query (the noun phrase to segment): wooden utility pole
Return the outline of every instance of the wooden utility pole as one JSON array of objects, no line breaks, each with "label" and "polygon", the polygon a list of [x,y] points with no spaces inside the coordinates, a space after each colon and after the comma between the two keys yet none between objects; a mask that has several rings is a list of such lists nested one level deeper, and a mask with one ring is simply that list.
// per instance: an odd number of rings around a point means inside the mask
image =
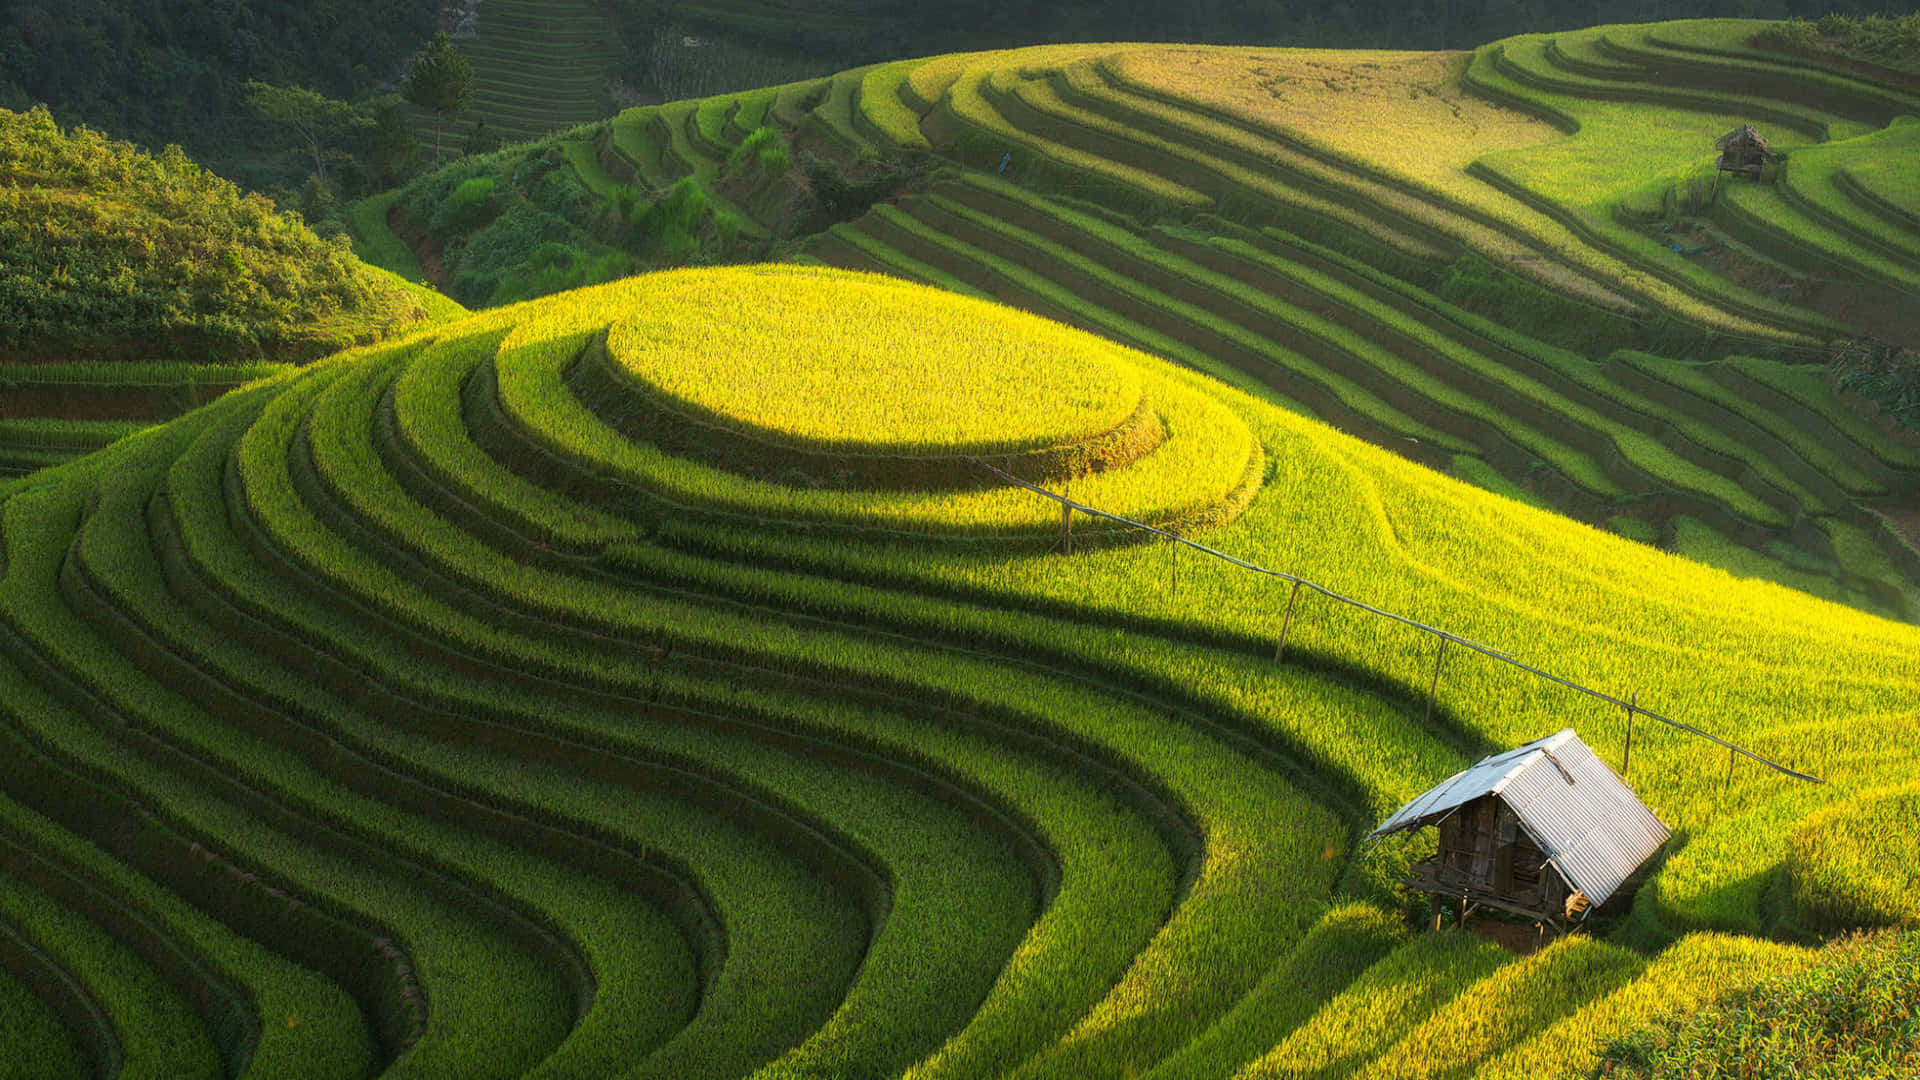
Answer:
[{"label": "wooden utility pole", "polygon": [[1301,585],[1300,580],[1295,580],[1291,592],[1288,606],[1281,633],[1276,647],[1275,658],[1276,663],[1281,661],[1290,630]]},{"label": "wooden utility pole", "polygon": [[1627,709],[1627,727],[1621,774],[1624,779],[1628,775],[1633,735],[1634,718],[1637,707],[1637,690],[1630,696],[1630,703]]},{"label": "wooden utility pole", "polygon": [[1449,638],[1441,637],[1428,693],[1425,721],[1430,724],[1432,715],[1440,670],[1447,646],[1450,642]]}]

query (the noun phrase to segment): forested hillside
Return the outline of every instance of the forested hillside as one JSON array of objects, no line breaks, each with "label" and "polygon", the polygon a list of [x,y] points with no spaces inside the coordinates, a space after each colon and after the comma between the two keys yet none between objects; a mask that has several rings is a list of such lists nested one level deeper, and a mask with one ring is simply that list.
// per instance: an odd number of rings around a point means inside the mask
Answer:
[{"label": "forested hillside", "polygon": [[114,0],[8,0],[0,5],[0,106],[20,111],[38,103],[49,104],[62,124],[83,123],[155,150],[174,142],[217,171],[258,188],[286,172],[272,161],[273,132],[243,105],[248,80],[307,86],[335,98],[350,99],[397,84],[407,57],[425,44],[434,27],[439,0],[185,0],[165,2]]}]

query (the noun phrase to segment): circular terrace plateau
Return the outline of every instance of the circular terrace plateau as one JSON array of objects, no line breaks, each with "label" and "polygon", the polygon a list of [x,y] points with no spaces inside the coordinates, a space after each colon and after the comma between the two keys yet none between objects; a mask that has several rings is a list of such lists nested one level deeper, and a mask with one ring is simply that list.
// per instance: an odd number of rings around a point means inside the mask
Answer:
[{"label": "circular terrace plateau", "polygon": [[577,376],[583,389],[654,442],[742,473],[811,486],[930,489],[977,485],[986,475],[968,460],[976,456],[1031,480],[1057,480],[1125,466],[1158,446],[1166,433],[1146,397],[1139,368],[1107,341],[1005,307],[944,292],[873,279],[738,272],[681,276],[651,293],[647,304],[608,327],[604,350],[588,358]]},{"label": "circular terrace plateau", "polygon": [[[477,426],[477,440],[584,513],[634,520],[691,513],[898,534],[1058,539],[1061,518],[1056,504],[982,468],[982,463],[1124,517],[1187,530],[1232,519],[1251,501],[1265,477],[1265,453],[1241,417],[1209,380],[1147,354],[1018,310],[878,275],[811,267],[767,266],[666,271],[520,305],[474,321],[507,329],[490,358],[447,359],[445,373],[400,379],[407,404],[463,386],[461,403],[440,408]],[[1075,533],[1127,532],[1111,522],[1089,519]],[[456,374],[476,362],[475,378]]]}]

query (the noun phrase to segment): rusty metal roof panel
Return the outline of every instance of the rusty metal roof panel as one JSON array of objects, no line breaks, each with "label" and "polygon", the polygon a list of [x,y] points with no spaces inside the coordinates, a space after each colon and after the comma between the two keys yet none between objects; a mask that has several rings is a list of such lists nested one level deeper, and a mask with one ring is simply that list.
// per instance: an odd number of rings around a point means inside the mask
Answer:
[{"label": "rusty metal roof panel", "polygon": [[1486,795],[1497,795],[1510,807],[1533,839],[1566,879],[1598,907],[1670,836],[1669,830],[1639,800],[1629,787],[1568,728],[1510,751],[1488,757],[1410,801],[1369,835],[1369,839],[1433,823],[1451,810]]}]

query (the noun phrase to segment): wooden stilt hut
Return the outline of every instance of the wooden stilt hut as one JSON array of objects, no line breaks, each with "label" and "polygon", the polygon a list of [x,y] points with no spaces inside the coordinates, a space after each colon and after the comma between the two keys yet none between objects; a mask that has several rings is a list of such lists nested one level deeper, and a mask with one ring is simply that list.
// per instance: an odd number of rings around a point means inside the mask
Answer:
[{"label": "wooden stilt hut", "polygon": [[1405,830],[1437,826],[1438,840],[1434,855],[1413,864],[1410,886],[1433,895],[1436,928],[1442,899],[1459,902],[1463,917],[1478,905],[1508,911],[1560,931],[1601,905],[1664,843],[1671,833],[1619,777],[1568,729],[1501,754],[1490,756],[1413,799],[1369,835],[1369,841]]},{"label": "wooden stilt hut", "polygon": [[1765,137],[1750,124],[1743,124],[1719,138],[1716,145],[1720,152],[1718,170],[1749,175],[1757,179],[1762,176],[1765,166],[1780,159],[1781,155],[1772,149]]}]

